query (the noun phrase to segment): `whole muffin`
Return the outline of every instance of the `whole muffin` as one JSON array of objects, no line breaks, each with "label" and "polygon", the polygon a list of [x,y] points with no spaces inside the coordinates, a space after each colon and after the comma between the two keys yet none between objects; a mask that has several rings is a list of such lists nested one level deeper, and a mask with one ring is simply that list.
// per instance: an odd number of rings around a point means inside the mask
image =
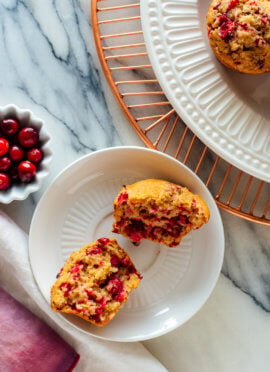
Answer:
[{"label": "whole muffin", "polygon": [[101,238],[72,253],[57,276],[57,279],[51,289],[51,306],[54,311],[76,315],[97,326],[103,326],[111,321],[128,298],[131,291],[138,286],[142,277],[137,270],[127,254],[118,244],[115,239]]},{"label": "whole muffin", "polygon": [[210,214],[207,205],[201,197],[192,193],[185,187],[180,186],[167,181],[155,179],[146,179],[133,184],[124,186],[120,191],[114,201],[114,215],[113,232],[121,234],[129,238],[135,243],[139,243],[142,239],[146,239],[172,247],[177,246],[180,242],[182,238],[192,230],[200,228],[203,224],[207,222]]},{"label": "whole muffin", "polygon": [[239,72],[250,74],[258,74],[270,71],[270,0],[213,0],[209,8],[207,16],[207,28],[210,45],[217,58],[226,66]]}]

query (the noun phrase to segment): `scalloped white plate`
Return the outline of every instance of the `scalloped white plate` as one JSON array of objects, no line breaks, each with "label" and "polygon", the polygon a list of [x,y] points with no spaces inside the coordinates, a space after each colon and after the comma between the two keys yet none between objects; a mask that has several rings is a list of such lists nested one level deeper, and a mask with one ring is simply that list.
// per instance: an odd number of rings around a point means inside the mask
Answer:
[{"label": "scalloped white plate", "polygon": [[180,116],[197,136],[216,153],[229,162],[244,171],[264,181],[270,182],[270,106],[269,102],[270,92],[270,73],[259,76],[246,75],[231,71],[219,63],[214,56],[208,44],[205,17],[211,0],[141,0],[141,13],[144,35],[149,56],[155,72],[164,91],[173,106]]},{"label": "scalloped white plate", "polygon": [[[199,178],[183,165],[169,156],[156,151],[138,147],[116,147],[95,152],[80,159],[65,169],[55,180],[47,190],[37,206],[31,225],[29,250],[32,269],[37,283],[46,300],[50,303],[50,288],[56,279],[56,275],[70,253],[92,241],[103,236],[116,238],[119,243],[128,253],[143,276],[140,286],[132,292],[131,296],[113,320],[103,328],[96,327],[75,316],[58,315],[83,331],[100,338],[117,341],[137,341],[152,338],[171,331],[186,321],[197,312],[207,299],[214,287],[219,275],[223,259],[224,237],[222,222],[216,205],[211,195]],[[186,185],[192,191],[201,195],[207,202],[211,215],[210,221],[200,229],[193,232],[184,238],[179,247],[170,248],[144,240],[139,247],[133,246],[129,240],[111,232],[113,219],[113,201],[123,184],[146,178],[160,178]]]}]

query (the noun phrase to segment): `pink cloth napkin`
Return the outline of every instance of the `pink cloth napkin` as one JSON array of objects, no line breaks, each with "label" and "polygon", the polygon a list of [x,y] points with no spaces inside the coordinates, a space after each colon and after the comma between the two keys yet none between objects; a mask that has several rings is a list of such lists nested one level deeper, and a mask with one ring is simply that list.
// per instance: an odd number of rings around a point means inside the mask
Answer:
[{"label": "pink cloth napkin", "polygon": [[36,371],[43,372],[67,372],[73,370],[78,361],[79,356],[70,345],[69,345],[53,331],[50,327],[22,305],[0,287],[0,370],[7,372]]}]

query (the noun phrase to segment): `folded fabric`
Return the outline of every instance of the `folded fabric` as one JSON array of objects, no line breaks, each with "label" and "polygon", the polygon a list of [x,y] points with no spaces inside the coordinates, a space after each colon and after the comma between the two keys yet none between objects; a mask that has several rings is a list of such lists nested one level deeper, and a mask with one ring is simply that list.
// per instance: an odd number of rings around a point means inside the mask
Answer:
[{"label": "folded fabric", "polygon": [[2,370],[6,372],[33,371],[45,372],[52,371],[63,372],[72,371],[77,363],[80,356],[45,323],[23,306],[0,287],[0,365]]},{"label": "folded fabric", "polygon": [[[62,317],[55,313],[50,309],[49,305],[43,297],[37,287],[31,271],[28,255],[28,236],[9,218],[4,213],[0,211],[0,286],[4,289],[50,326],[54,330],[80,354],[80,359],[75,369],[76,372],[108,372],[137,371],[161,372],[168,371],[146,349],[141,343],[122,343],[103,341],[80,331],[62,319]],[[40,368],[32,368],[32,371],[40,371]],[[1,371],[9,371],[0,367]],[[52,372],[53,370],[47,369],[46,372]],[[28,371],[22,368],[21,371]],[[62,370],[57,368],[57,372]]]}]

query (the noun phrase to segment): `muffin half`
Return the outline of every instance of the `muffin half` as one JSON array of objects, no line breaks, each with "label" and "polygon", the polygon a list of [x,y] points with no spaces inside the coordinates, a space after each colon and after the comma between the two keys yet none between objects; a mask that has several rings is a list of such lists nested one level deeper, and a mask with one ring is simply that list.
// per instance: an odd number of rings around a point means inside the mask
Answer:
[{"label": "muffin half", "polygon": [[128,255],[118,244],[115,239],[102,238],[95,241],[75,252],[69,257],[58,275],[56,281],[51,289],[51,306],[54,311],[76,315],[97,326],[103,326],[112,320],[121,307],[129,297],[130,292],[138,286],[142,277],[135,267]]},{"label": "muffin half", "polygon": [[208,221],[210,215],[209,210],[205,202],[199,195],[195,195],[186,188],[163,180],[151,179],[147,179],[128,185],[123,186],[114,201],[114,215],[113,232],[121,234],[129,238],[134,242],[138,244],[142,239],[146,239],[164,244],[170,247],[178,246],[182,238],[192,230],[199,228]]}]

